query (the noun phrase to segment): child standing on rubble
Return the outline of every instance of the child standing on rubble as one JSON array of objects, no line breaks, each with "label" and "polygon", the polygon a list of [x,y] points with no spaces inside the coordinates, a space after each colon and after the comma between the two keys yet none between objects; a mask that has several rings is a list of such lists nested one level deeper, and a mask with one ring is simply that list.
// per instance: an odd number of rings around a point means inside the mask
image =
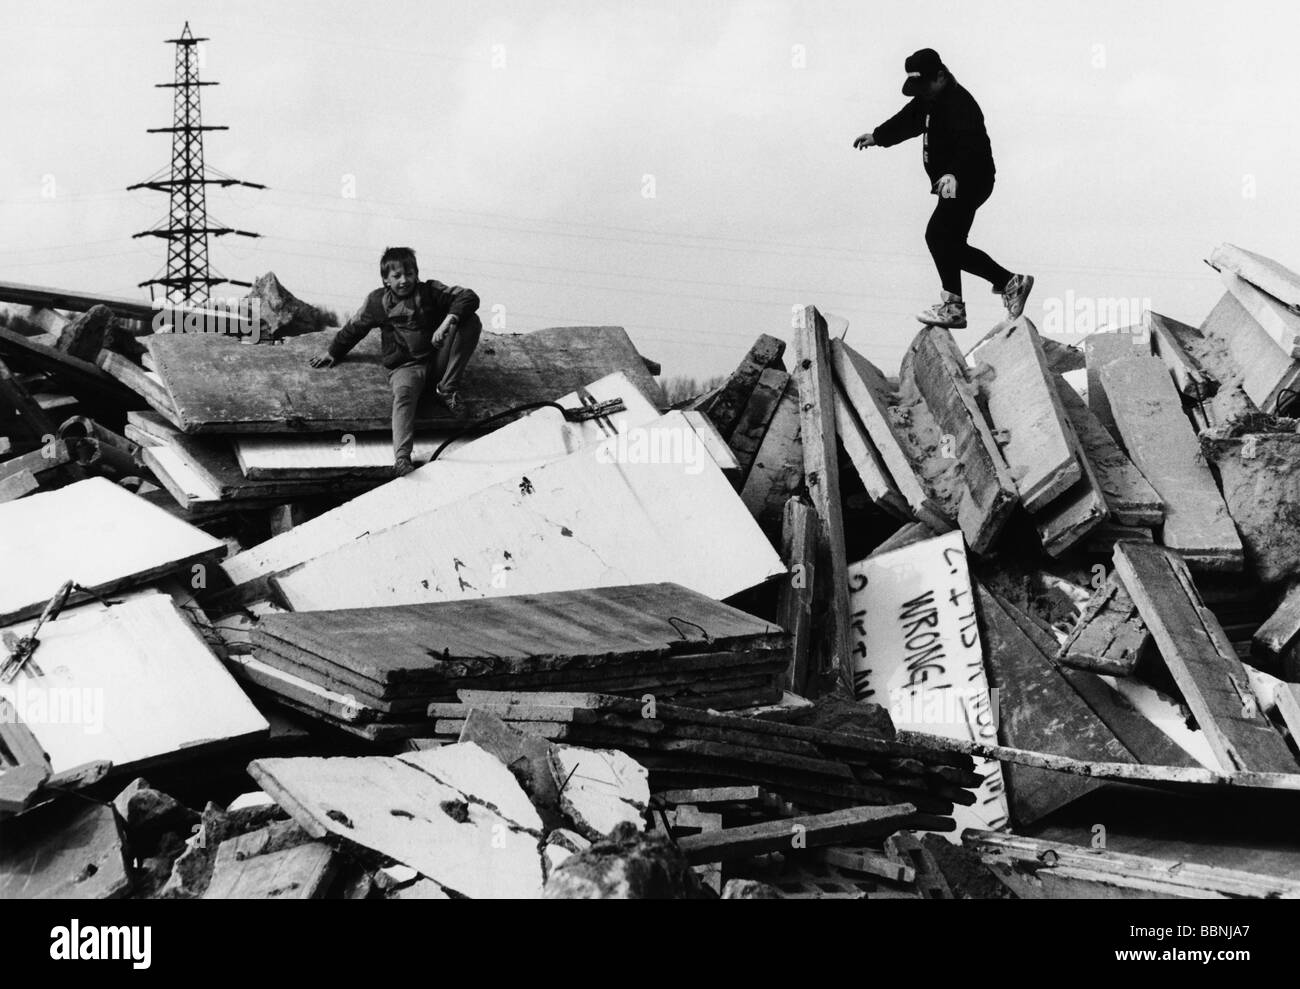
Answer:
[{"label": "child standing on rubble", "polygon": [[447,285],[435,280],[419,281],[415,254],[409,247],[386,248],[379,263],[383,286],[371,292],[354,317],[338,331],[328,349],[310,360],[311,367],[333,367],[376,326],[381,328],[382,359],[393,394],[392,430],[395,461],[394,474],[397,478],[413,471],[412,455],[416,409],[428,381],[435,382],[435,394],[454,416],[463,416],[464,406],[458,392],[460,378],[479,341],[482,325],[476,313],[480,303],[478,295],[468,288]]},{"label": "child standing on rubble", "polygon": [[970,93],[958,83],[933,49],[921,49],[905,59],[906,79],[901,92],[912,99],[895,116],[854,140],[854,148],[890,147],[910,138],[923,135],[923,163],[931,183],[931,192],[939,197],[924,236],[941,280],[941,300],[915,317],[923,323],[956,329],[967,325],[961,275],[963,270],[990,282],[994,292],[1001,295],[1009,316],[1019,318],[1034,282],[1032,275],[1014,274],[967,241],[977,211],[993,193],[995,168],[982,111]]}]

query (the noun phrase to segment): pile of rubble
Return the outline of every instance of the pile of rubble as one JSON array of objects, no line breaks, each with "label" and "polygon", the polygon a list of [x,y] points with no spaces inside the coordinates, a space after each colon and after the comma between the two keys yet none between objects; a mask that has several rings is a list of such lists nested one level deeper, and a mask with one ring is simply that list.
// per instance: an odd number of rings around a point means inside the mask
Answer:
[{"label": "pile of rubble", "polygon": [[1300,275],[1227,244],[1211,256],[1227,291],[1198,329],[1149,311],[1140,325],[1090,335],[1076,348],[1041,337],[1027,317],[996,326],[965,355],[943,328],[918,332],[894,377],[830,334],[815,307],[798,314],[792,346],[764,334],[717,388],[670,409],[648,361],[620,327],[570,327],[484,337],[463,385],[469,408],[461,421],[434,404],[421,413],[416,472],[392,481],[388,391],[373,338],[328,374],[308,367],[328,318],[264,275],[247,305],[228,312],[156,312],[141,303],[0,283],[0,300],[15,306],[0,334],[0,897],[218,898],[1295,896],[1300,893],[1300,854],[1270,830],[1300,789],[1300,520],[1297,516]]}]

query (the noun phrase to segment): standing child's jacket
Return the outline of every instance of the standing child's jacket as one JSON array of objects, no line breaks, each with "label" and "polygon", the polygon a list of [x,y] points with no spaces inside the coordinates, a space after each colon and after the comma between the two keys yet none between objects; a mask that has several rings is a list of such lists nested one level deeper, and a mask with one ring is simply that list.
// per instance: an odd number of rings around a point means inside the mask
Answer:
[{"label": "standing child's jacket", "polygon": [[468,288],[446,285],[434,279],[419,283],[409,299],[399,299],[385,286],[370,293],[354,317],[338,331],[328,349],[331,357],[339,361],[375,327],[381,327],[381,354],[384,367],[390,369],[429,360],[434,353],[431,341],[433,334],[448,315],[456,315],[462,322],[474,318],[480,303],[478,295]]},{"label": "standing child's jacket", "polygon": [[931,103],[919,96],[915,97],[896,114],[873,131],[874,140],[880,147],[890,147],[910,138],[924,134],[923,165],[932,184],[945,174],[953,174],[960,186],[992,185],[995,173],[994,161],[982,111],[970,93],[950,76],[948,83]]}]

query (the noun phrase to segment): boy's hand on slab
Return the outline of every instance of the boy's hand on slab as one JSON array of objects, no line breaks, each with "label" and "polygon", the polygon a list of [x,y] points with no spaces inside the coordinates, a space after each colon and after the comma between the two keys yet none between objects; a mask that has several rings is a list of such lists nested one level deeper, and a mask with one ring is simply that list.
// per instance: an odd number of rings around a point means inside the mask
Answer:
[{"label": "boy's hand on slab", "polygon": [[310,365],[315,368],[326,368],[335,366],[337,362],[333,356],[327,351],[311,357],[309,361]]}]

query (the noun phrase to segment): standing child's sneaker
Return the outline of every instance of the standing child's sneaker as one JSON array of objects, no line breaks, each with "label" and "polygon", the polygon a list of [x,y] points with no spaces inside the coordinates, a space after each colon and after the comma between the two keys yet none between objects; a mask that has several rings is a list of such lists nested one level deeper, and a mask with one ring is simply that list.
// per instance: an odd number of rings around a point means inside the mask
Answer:
[{"label": "standing child's sneaker", "polygon": [[1034,283],[1034,277],[1030,275],[1015,274],[1007,283],[1001,294],[1009,316],[1013,319],[1019,318],[1023,313],[1026,301]]},{"label": "standing child's sneaker", "polygon": [[460,417],[465,414],[465,404],[456,391],[444,392],[439,388],[435,390],[438,398],[454,416]]},{"label": "standing child's sneaker", "polygon": [[958,297],[945,292],[942,301],[917,314],[916,318],[921,322],[930,325],[954,329],[966,328],[967,324],[966,310],[964,302]]}]

